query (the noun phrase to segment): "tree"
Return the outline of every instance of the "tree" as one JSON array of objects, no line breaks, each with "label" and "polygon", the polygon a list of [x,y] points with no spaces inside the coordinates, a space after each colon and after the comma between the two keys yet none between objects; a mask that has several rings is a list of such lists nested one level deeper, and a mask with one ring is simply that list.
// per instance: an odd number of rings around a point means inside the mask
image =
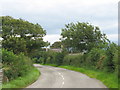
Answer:
[{"label": "tree", "polygon": [[46,31],[44,30],[43,29],[39,24],[36,24],[30,23],[27,21],[20,19],[13,19],[13,18],[9,16],[4,16],[6,17],[2,17],[2,31],[3,29],[2,34],[2,38],[6,39],[7,38],[11,36],[18,36],[22,38],[30,38],[28,39],[32,38],[36,39],[36,38],[45,36],[46,35]]},{"label": "tree", "polygon": [[[2,28],[1,33],[2,31],[3,44],[2,42],[3,48],[9,49],[7,50],[12,50],[15,52],[13,53],[18,53],[20,51],[22,52],[27,51],[27,53],[31,53],[30,52],[35,50],[36,49],[42,49],[40,48],[46,46],[47,42],[45,42],[44,43],[43,38],[46,34],[46,31],[38,24],[34,24],[24,20],[20,19],[15,19],[9,16],[5,16],[1,17],[2,19]],[[18,48],[15,48],[16,47]]]},{"label": "tree", "polygon": [[106,36],[106,35],[101,33],[99,28],[92,25],[88,23],[82,23],[78,22],[76,23],[71,23],[64,26],[66,27],[62,29],[62,33],[61,34],[62,38],[61,39],[63,43],[64,48],[67,48],[68,51],[71,50],[75,52],[77,52],[90,51],[93,47],[97,47],[104,48],[100,46],[108,45],[107,44],[109,41]]},{"label": "tree", "polygon": [[27,53],[26,50],[26,41],[22,38],[15,37],[11,37],[5,40],[3,40],[2,44],[3,44],[2,48],[3,47],[9,50],[10,51],[12,51],[17,54],[21,52]]},{"label": "tree", "polygon": [[55,42],[49,47],[52,48],[61,48],[62,42],[58,41],[56,42]]}]

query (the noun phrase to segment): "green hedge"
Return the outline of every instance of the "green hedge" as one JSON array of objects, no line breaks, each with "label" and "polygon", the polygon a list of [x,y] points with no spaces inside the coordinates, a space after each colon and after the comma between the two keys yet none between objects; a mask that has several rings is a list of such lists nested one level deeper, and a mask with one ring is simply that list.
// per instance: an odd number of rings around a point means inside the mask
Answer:
[{"label": "green hedge", "polygon": [[35,56],[37,57],[32,60],[35,60],[33,61],[37,63],[48,64],[55,64],[59,66],[60,65],[67,65],[79,67],[90,68],[94,69],[103,70],[107,72],[115,72],[117,76],[118,72],[118,46],[116,44],[112,43],[106,48],[91,48],[93,49],[89,52],[85,54],[67,54],[67,55],[62,52],[55,52],[51,51],[45,52],[40,52],[38,56]]},{"label": "green hedge", "polygon": [[84,54],[76,53],[78,54],[66,54],[62,52],[57,52],[51,51],[45,52],[41,52],[37,55],[35,56],[36,58],[32,59],[35,61],[33,62],[44,64],[55,64],[59,66],[62,65],[67,65],[79,67],[89,68],[93,69],[102,70],[106,72],[109,72],[116,73],[117,76],[118,74],[118,48],[119,48],[116,44],[112,43],[110,43],[107,47],[103,48],[92,48],[91,51],[88,52]]},{"label": "green hedge", "polygon": [[80,59],[82,55],[78,54],[80,55],[76,55],[72,54],[74,55],[66,55],[63,60],[63,65],[67,65],[76,66],[80,66],[81,65],[80,60]]},{"label": "green hedge", "polygon": [[6,90],[6,88],[9,88],[7,90],[9,89],[10,90],[14,90],[16,88],[24,88],[37,80],[40,74],[39,70],[36,68],[32,68],[31,70],[26,73],[26,74],[11,81],[7,83],[4,83],[2,86],[3,90],[5,89]]},{"label": "green hedge", "polygon": [[31,59],[25,56],[23,56],[25,55],[21,53],[18,55],[14,54],[12,51],[8,51],[4,49],[2,51],[2,60],[3,66],[4,76],[6,76],[9,80],[9,81],[21,76],[25,75],[27,71],[29,71],[32,67],[32,61],[30,60]]},{"label": "green hedge", "polygon": [[68,65],[80,67],[83,67],[95,69],[103,70],[107,72],[116,72],[114,73],[118,74],[118,47],[114,46],[114,44],[111,44],[109,48],[106,49],[108,50],[97,48],[93,48],[89,53],[81,55],[73,55],[75,54],[71,55],[67,55],[65,56],[63,61],[63,65]]},{"label": "green hedge", "polygon": [[49,64],[54,64],[58,65],[58,66],[63,64],[64,53],[60,52],[49,51],[47,52],[43,51],[41,52],[40,52],[36,55],[34,56],[32,60],[33,60],[34,63]]}]

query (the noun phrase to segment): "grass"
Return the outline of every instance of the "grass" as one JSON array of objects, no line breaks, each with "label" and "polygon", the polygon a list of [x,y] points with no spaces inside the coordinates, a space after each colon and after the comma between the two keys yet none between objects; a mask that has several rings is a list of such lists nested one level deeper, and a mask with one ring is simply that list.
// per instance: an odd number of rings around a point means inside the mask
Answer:
[{"label": "grass", "polygon": [[60,66],[61,68],[65,68],[71,70],[77,71],[83,73],[92,78],[95,78],[103,82],[103,84],[104,84],[109,88],[118,88],[118,79],[116,75],[112,73],[108,73],[100,71],[87,69],[74,67],[70,66]]},{"label": "grass", "polygon": [[27,75],[25,75],[16,79],[11,81],[7,83],[2,85],[2,88],[12,88],[10,89],[15,88],[23,88],[31,84],[37,80],[40,74],[39,70],[37,68],[33,68],[32,70],[27,73]]},{"label": "grass", "polygon": [[[95,78],[99,80],[105,85],[109,88],[118,88],[118,79],[117,75],[113,73],[109,73],[101,71],[84,68],[80,68],[71,66],[58,66],[58,67],[67,69],[75,71],[80,72],[87,75],[88,76],[92,78]],[[46,65],[55,66],[57,65],[51,64],[44,64]]]}]

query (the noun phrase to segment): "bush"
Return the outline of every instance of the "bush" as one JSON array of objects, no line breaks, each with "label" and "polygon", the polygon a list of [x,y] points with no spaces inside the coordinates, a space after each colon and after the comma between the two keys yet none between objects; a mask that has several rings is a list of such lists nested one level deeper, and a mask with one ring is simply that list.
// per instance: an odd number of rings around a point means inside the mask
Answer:
[{"label": "bush", "polygon": [[60,52],[48,51],[49,52],[42,51],[44,52],[39,52],[39,55],[38,53],[35,57],[34,55],[33,61],[36,63],[47,64],[54,64],[58,65],[58,66],[63,64],[64,53]]},{"label": "bush", "polygon": [[107,58],[105,62],[104,63],[105,70],[109,72],[113,72],[116,71],[117,73],[118,65],[118,46],[116,44],[112,43],[112,45],[111,43],[106,51]]},{"label": "bush", "polygon": [[18,55],[14,54],[12,51],[8,51],[4,49],[2,51],[2,60],[3,66],[4,76],[5,76],[10,80],[12,80],[18,77],[23,75],[28,71],[31,69],[32,63],[30,59],[28,57],[24,56],[25,55],[21,53]]},{"label": "bush", "polygon": [[43,51],[40,51],[38,52],[33,55],[31,56],[33,57],[31,57],[34,63],[40,63],[44,64],[45,63],[48,56],[47,57],[47,52]]},{"label": "bush", "polygon": [[48,51],[47,54],[48,57],[47,58],[45,63],[43,64],[56,64],[56,60],[57,62],[56,58],[57,52],[52,51]]},{"label": "bush", "polygon": [[62,53],[57,53],[55,58],[56,60],[56,65],[60,66],[61,64],[62,66],[63,62],[64,54]]},{"label": "bush", "polygon": [[[40,74],[39,70],[37,68],[33,67],[34,68],[30,68],[32,69],[26,73],[26,74],[21,77],[16,78],[16,79],[11,81],[8,83],[6,83],[2,84],[2,90],[14,90],[15,89],[16,90],[20,90],[17,88],[24,88],[37,80]],[[10,89],[8,89],[8,88],[9,88]]]},{"label": "bush", "polygon": [[45,59],[44,62],[45,60],[44,64],[55,64],[59,66],[60,65],[62,65],[64,56],[64,54],[60,52],[49,51],[48,50],[47,55],[48,56],[47,59],[43,58]]},{"label": "bush", "polygon": [[98,48],[94,48],[87,54],[85,62],[86,66],[88,66],[92,68],[103,69],[104,68],[103,65],[104,60],[105,62],[106,57],[107,57],[105,53],[107,52],[103,49]]},{"label": "bush", "polygon": [[85,54],[68,54],[65,52],[56,52],[52,51],[44,52],[40,52],[39,55],[36,55],[36,62],[44,64],[56,64],[57,66],[62,65],[69,65],[79,67],[89,68],[94,69],[103,70],[107,72],[115,72],[117,75],[118,71],[118,46],[116,44],[112,43],[109,44],[109,45],[104,48],[92,48],[91,51],[90,51]]},{"label": "bush", "polygon": [[107,72],[115,72],[117,76],[118,72],[118,46],[117,48],[116,44],[112,44],[114,43],[110,44],[108,48],[106,49],[102,48],[104,49],[98,48],[92,48],[92,49],[91,51],[87,53],[82,55],[83,54],[79,55],[81,54],[77,55],[72,54],[70,55],[66,55],[63,60],[63,65],[68,65],[80,67],[89,68],[103,70]]},{"label": "bush", "polygon": [[78,54],[80,55],[66,55],[64,58],[64,62],[63,60],[64,65],[79,66],[81,65],[80,60],[80,59],[82,55]]}]

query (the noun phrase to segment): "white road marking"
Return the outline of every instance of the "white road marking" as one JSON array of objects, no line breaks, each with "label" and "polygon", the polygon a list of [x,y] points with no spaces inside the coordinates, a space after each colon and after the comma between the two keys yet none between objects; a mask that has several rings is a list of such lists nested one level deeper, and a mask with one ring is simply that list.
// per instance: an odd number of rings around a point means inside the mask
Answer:
[{"label": "white road marking", "polygon": [[[64,84],[64,79],[63,75],[59,72],[55,70],[54,71],[58,72],[58,74],[62,77],[63,81],[61,87],[62,88]],[[48,66],[48,68],[53,70],[53,68],[49,68]]]},{"label": "white road marking", "polygon": [[63,78],[63,75],[60,76]]},{"label": "white road marking", "polygon": [[61,87],[62,88],[64,84],[64,78],[62,74],[61,76],[63,80]]},{"label": "white road marking", "polygon": [[62,74],[58,72],[59,76],[60,75]]},{"label": "white road marking", "polygon": [[61,76],[64,81],[64,78],[62,74]]},{"label": "white road marking", "polygon": [[62,77],[63,81],[61,87],[62,88],[64,84],[64,77],[59,71],[58,74]]},{"label": "white road marking", "polygon": [[61,87],[62,88],[64,84],[64,82],[63,80]]}]

